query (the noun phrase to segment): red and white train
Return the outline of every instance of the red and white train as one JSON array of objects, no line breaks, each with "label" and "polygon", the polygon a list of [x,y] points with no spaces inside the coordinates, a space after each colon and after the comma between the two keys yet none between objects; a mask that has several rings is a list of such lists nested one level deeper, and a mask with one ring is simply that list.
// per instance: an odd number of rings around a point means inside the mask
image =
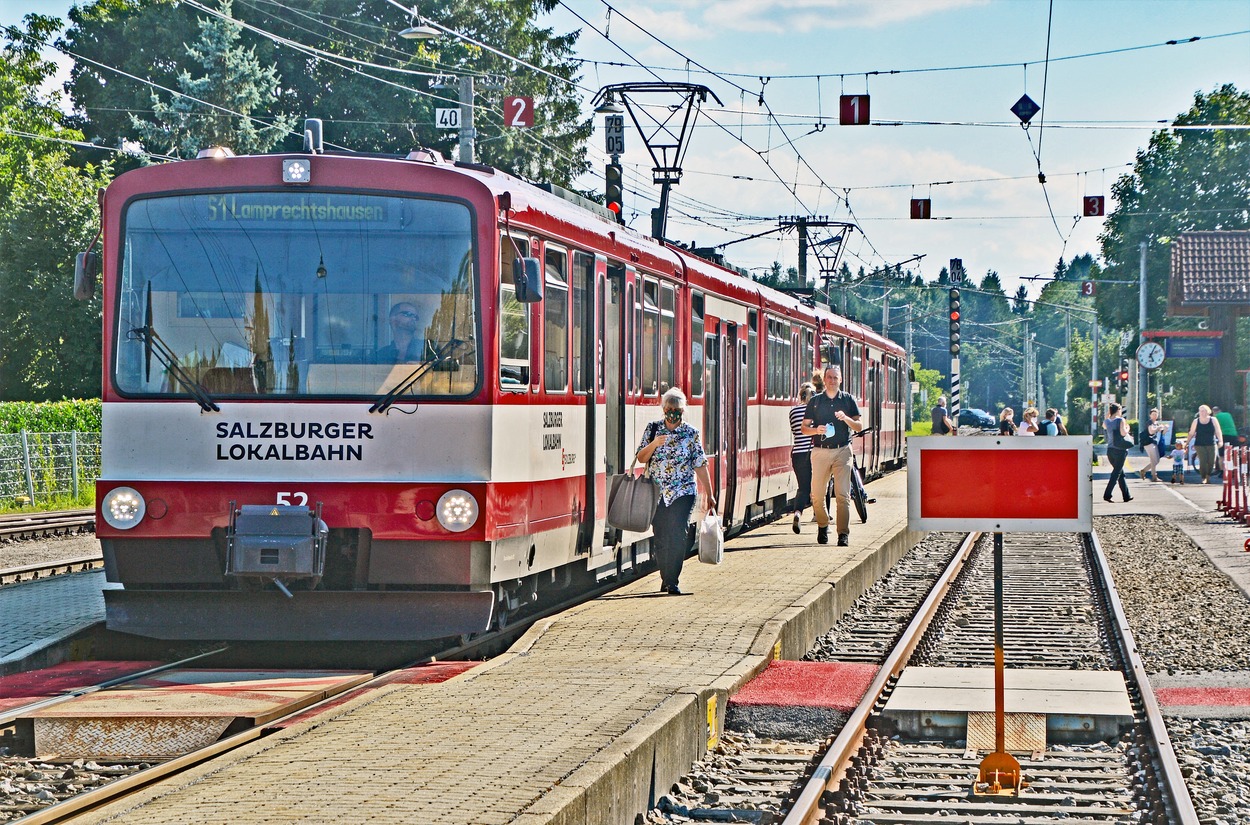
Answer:
[{"label": "red and white train", "polygon": [[[549,588],[579,586],[635,567],[647,557],[648,534],[621,533],[606,526],[606,478],[627,468],[645,423],[657,419],[660,394],[676,385],[689,396],[688,421],[701,428],[725,524],[731,529],[781,511],[794,490],[787,414],[801,384],[822,362],[839,361],[873,431],[857,448],[869,476],[904,461],[906,370],[903,349],[868,329],[621,226],[602,207],[551,187],[538,187],[488,167],[448,162],[425,150],[400,158],[306,153],[235,157],[220,151],[119,175],[103,196],[102,286],[104,305],[103,448],[97,523],[109,580],[124,587],[105,590],[109,629],[168,639],[409,640],[482,632]],[[92,289],[92,257],[84,255],[75,289]]]}]

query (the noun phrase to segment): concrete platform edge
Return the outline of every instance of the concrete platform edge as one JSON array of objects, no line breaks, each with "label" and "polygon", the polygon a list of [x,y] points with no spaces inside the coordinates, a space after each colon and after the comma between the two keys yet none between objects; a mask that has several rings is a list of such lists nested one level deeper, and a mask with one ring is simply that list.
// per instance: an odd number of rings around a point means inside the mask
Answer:
[{"label": "concrete platform edge", "polygon": [[[514,823],[525,825],[616,825],[653,806],[706,752],[709,735],[707,713],[708,699],[716,696],[716,733],[723,732],[728,699],[767,666],[779,641],[783,658],[799,659],[867,589],[924,535],[907,529],[906,524],[869,554],[848,561],[836,583],[824,583],[811,589],[795,603],[764,624],[750,648],[750,652],[711,685],[689,687],[668,699],[612,744],[593,757],[521,813]],[[508,653],[520,656],[533,642],[528,632]],[[551,623],[547,622],[530,629],[537,639]]]}]

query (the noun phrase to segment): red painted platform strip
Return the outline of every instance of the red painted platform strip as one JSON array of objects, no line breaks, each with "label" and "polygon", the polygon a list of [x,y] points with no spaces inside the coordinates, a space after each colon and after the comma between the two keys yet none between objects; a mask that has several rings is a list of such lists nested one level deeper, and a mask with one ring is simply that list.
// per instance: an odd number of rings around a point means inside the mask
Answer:
[{"label": "red painted platform strip", "polygon": [[430,684],[443,682],[480,664],[480,662],[464,661],[453,661],[451,662],[435,662],[397,671],[389,675],[384,681],[393,684]]},{"label": "red painted platform strip", "polygon": [[730,704],[755,705],[824,707],[848,711],[852,710],[859,704],[879,669],[876,665],[852,663],[792,661],[778,660],[773,662],[758,676],[730,698]]},{"label": "red painted platform strip", "polygon": [[1154,695],[1163,707],[1188,706],[1209,706],[1242,707],[1250,706],[1250,688],[1212,687],[1176,687],[1172,688],[1157,688]]},{"label": "red painted platform strip", "polygon": [[26,699],[50,697],[143,671],[161,664],[157,661],[83,661],[62,663],[54,666],[0,678],[0,699]]},{"label": "red painted platform strip", "polygon": [[371,692],[384,684],[402,684],[413,685],[441,683],[480,664],[480,662],[437,662],[396,671],[375,684],[350,690],[310,710],[271,726],[277,729],[285,728],[306,721],[343,704],[363,694]]}]

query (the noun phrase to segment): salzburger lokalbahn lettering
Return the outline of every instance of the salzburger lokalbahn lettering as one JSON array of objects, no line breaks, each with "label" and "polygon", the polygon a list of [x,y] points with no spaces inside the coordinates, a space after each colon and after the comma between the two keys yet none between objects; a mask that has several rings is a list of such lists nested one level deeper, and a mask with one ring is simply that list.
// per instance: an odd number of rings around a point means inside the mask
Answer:
[{"label": "salzburger lokalbahn lettering", "polygon": [[342,439],[346,440],[365,439],[373,440],[372,424],[351,422],[343,423],[331,422],[327,423],[311,422],[304,423],[276,422],[220,422],[215,426],[218,439],[304,439]]},{"label": "salzburger lokalbahn lettering", "polygon": [[216,457],[218,461],[271,461],[359,461],[363,460],[363,447],[354,445],[290,444],[275,445],[253,444],[217,444]]}]

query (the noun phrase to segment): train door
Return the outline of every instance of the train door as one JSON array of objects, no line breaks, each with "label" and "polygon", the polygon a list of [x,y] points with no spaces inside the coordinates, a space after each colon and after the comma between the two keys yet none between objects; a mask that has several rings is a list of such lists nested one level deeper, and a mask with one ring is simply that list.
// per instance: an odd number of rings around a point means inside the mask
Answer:
[{"label": "train door", "polygon": [[724,399],[721,408],[722,447],[724,474],[724,503],[723,512],[725,525],[730,526],[735,522],[737,506],[736,501],[739,451],[745,447],[745,431],[746,389],[745,378],[746,342],[739,339],[740,329],[737,323],[723,322],[721,385]]},{"label": "train door", "polygon": [[875,475],[879,468],[882,430],[886,423],[884,412],[882,385],[883,365],[868,359],[868,390],[866,394],[869,408],[867,417],[868,423],[874,428],[866,438],[871,442],[865,446],[866,452],[865,461],[866,475]]},{"label": "train door", "polygon": [[[599,280],[598,300],[602,308],[603,328],[598,356],[601,364],[600,386],[602,390],[605,420],[603,453],[605,478],[625,472],[628,464],[626,453],[626,395],[628,391],[628,373],[626,359],[629,319],[628,308],[632,302],[633,284],[628,282],[626,265],[608,260],[604,279]],[[615,544],[619,539],[619,531],[609,530],[610,544]]]},{"label": "train door", "polygon": [[721,410],[723,402],[722,372],[721,365],[723,360],[722,347],[722,339],[719,333],[719,322],[708,319],[704,345],[706,372],[705,401],[703,411],[703,427],[704,449],[708,459],[709,472],[719,502],[724,476],[722,465],[723,450],[721,440]]}]

